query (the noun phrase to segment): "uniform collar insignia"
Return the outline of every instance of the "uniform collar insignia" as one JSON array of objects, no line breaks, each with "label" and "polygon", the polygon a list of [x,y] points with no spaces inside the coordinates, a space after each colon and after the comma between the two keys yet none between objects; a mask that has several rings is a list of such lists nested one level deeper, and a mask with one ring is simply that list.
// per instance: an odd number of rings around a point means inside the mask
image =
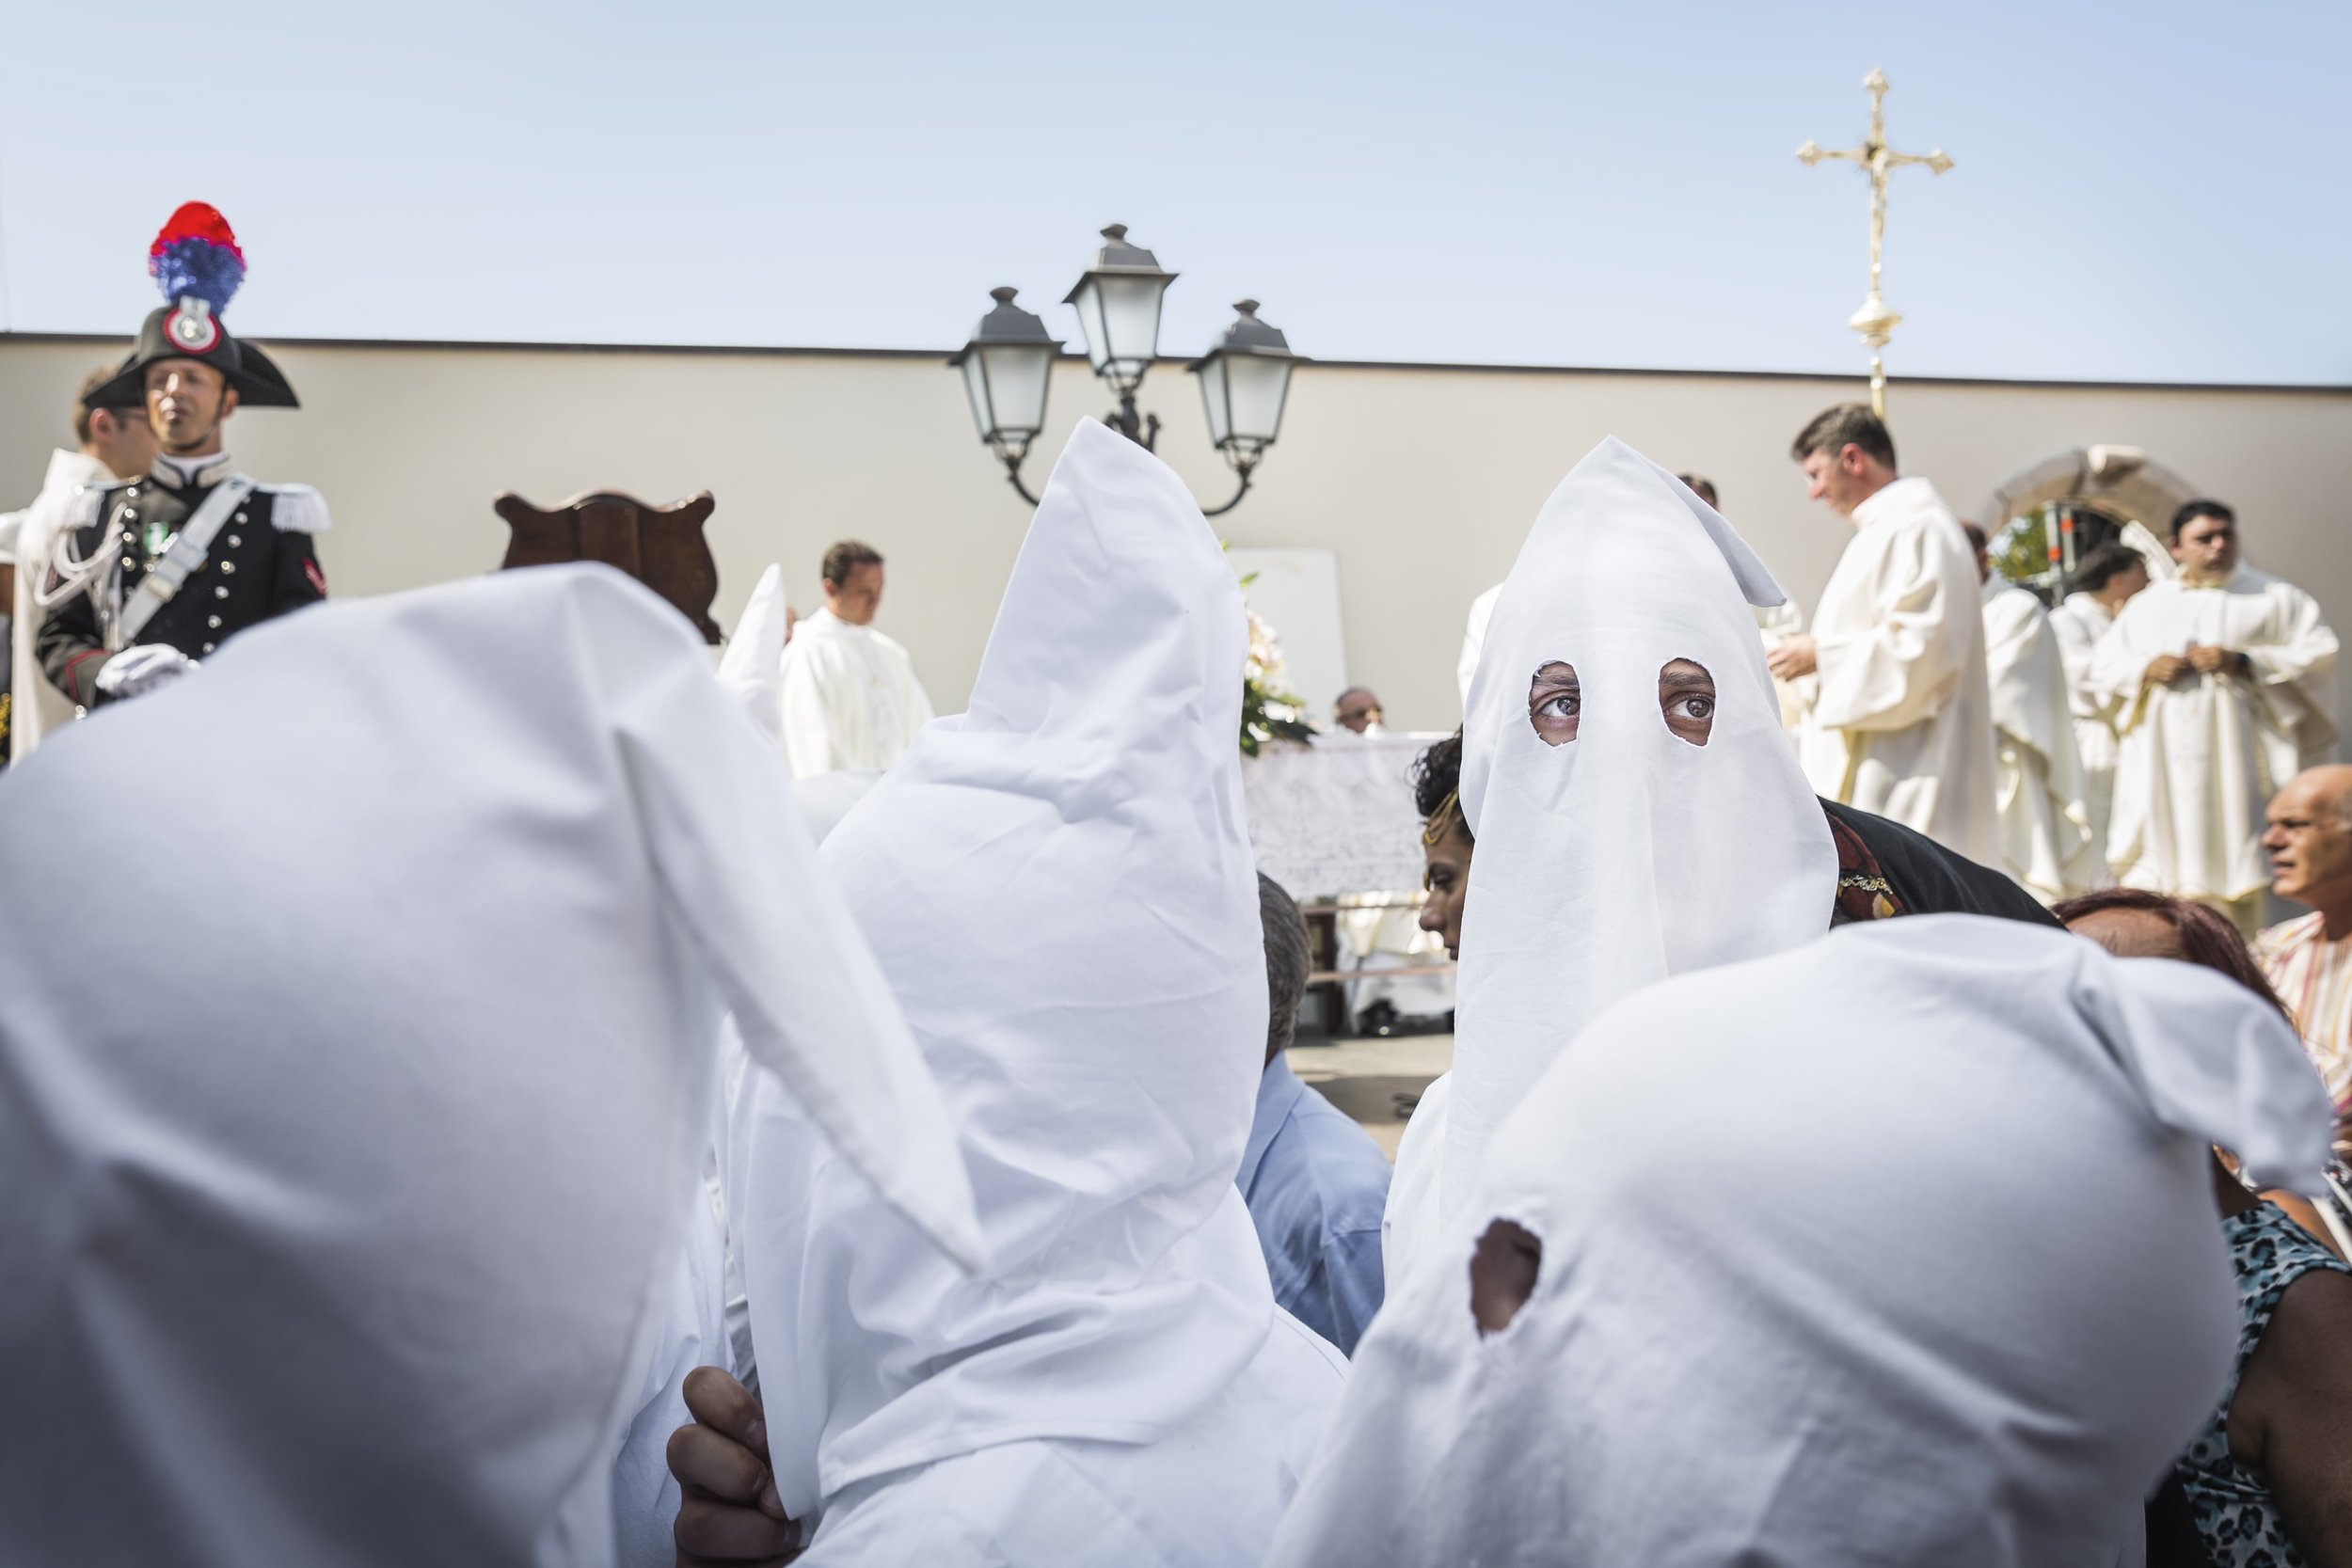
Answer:
[{"label": "uniform collar insignia", "polygon": [[212,457],[199,467],[184,470],[182,466],[166,456],[158,454],[151,465],[151,477],[170,489],[177,490],[191,487],[207,488],[226,479],[231,470],[231,458],[225,452]]}]

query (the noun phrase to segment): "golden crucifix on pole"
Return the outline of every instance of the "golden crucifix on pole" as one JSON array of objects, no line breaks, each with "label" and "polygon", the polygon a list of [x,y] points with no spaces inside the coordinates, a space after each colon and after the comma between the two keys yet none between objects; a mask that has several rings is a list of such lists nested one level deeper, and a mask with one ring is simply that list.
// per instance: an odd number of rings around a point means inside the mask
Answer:
[{"label": "golden crucifix on pole", "polygon": [[1808,167],[1825,159],[1852,161],[1868,174],[1871,190],[1869,289],[1867,298],[1848,323],[1871,349],[1871,404],[1879,418],[1885,418],[1885,375],[1882,352],[1902,317],[1885,304],[1881,293],[1883,246],[1887,202],[1887,174],[1892,167],[1922,164],[1940,176],[1954,165],[1940,148],[1926,156],[1895,152],[1888,147],[1884,128],[1883,101],[1889,85],[1882,71],[1873,69],[1863,84],[1872,98],[1869,133],[1862,147],[1826,151],[1808,139],[1796,153]]}]

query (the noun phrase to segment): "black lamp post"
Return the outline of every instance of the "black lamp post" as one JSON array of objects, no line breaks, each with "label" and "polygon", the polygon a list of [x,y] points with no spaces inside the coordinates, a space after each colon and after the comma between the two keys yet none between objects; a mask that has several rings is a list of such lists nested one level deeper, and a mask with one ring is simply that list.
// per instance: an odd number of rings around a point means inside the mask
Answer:
[{"label": "black lamp post", "polygon": [[[1120,400],[1105,422],[1151,451],[1161,425],[1157,414],[1138,414],[1135,394],[1156,356],[1162,297],[1176,275],[1161,269],[1152,252],[1128,243],[1123,224],[1103,230],[1105,244],[1064,301],[1077,310],[1091,367]],[[1030,443],[1041,428],[1050,366],[1059,344],[1051,339],[1040,318],[1012,305],[1016,290],[998,287],[992,294],[998,302],[950,364],[961,368],[980,436],[999,456],[1017,493],[1035,505],[1019,474]],[[1282,332],[1256,318],[1257,301],[1242,301],[1237,318],[1191,371],[1200,377],[1212,440],[1239,477],[1234,496],[1204,515],[1231,511],[1248,492],[1255,467],[1278,436],[1291,369],[1302,357],[1291,352]]]}]

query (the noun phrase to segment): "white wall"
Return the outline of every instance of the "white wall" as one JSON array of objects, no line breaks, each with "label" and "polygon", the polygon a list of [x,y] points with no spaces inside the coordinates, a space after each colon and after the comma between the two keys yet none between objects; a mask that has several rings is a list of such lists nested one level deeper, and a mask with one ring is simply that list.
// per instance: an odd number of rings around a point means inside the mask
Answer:
[{"label": "white wall", "polygon": [[[659,502],[711,488],[719,503],[708,531],[723,572],[716,615],[729,626],[764,562],[782,560],[797,604],[813,606],[818,557],[834,538],[861,536],[891,558],[882,626],[906,642],[942,711],[962,705],[1027,513],[974,434],[960,383],[936,355],[290,343],[276,349],[306,407],[239,415],[230,448],[250,473],[319,484],[339,521],[321,551],[337,593],[380,593],[492,568],[505,544],[489,499],[509,488],[543,504],[607,486]],[[1804,603],[1817,595],[1846,537],[1846,524],[1806,501],[1787,445],[1810,414],[1859,393],[1859,382],[1805,377],[1308,364],[1295,376],[1285,427],[1250,497],[1216,525],[1235,547],[1330,549],[1338,558],[1348,677],[1379,692],[1393,728],[1447,729],[1459,720],[1453,670],[1467,602],[1503,575],[1546,494],[1601,435],[1616,434],[1664,465],[1712,476],[1734,520]],[[2007,477],[2058,451],[2097,440],[2131,444],[2239,509],[2250,557],[2313,590],[2339,626],[2352,626],[2352,551],[2342,545],[2341,498],[2352,491],[2352,389],[2263,390],[1897,382],[1890,401],[1905,470],[1929,475],[1964,515]],[[0,505],[32,495],[81,374],[125,351],[122,340],[0,337]],[[1193,379],[1166,362],[1146,382],[1141,402],[1167,422],[1160,449],[1209,505],[1231,494],[1231,477],[1207,445]],[[1108,403],[1076,359],[1057,368],[1048,428],[1028,472],[1034,488],[1075,420]]]}]

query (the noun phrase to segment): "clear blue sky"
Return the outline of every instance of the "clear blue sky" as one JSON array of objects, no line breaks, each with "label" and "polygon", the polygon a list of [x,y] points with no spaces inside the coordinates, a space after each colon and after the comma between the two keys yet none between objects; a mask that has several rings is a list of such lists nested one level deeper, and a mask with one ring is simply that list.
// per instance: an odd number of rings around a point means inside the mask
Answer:
[{"label": "clear blue sky", "polygon": [[1842,324],[1864,294],[1865,190],[1851,167],[1801,167],[1794,147],[1859,140],[1871,66],[1891,76],[1890,135],[1900,150],[1947,149],[1956,171],[1897,177],[1886,294],[1909,317],[1890,354],[1895,373],[2352,384],[2351,5],[2009,4],[1872,5],[1272,4],[511,3],[74,5],[8,0],[0,57],[0,324],[18,330],[128,332],[154,299],[142,267],[147,240],[179,199],[209,198],[230,214],[253,267],[230,321],[250,335],[931,347],[960,344],[1001,282],[1074,341],[1065,293],[1104,222],[1122,221],[1182,277],[1170,293],[1163,350],[1198,353],[1248,293],[1303,353],[1331,358],[1852,371],[1861,352]]}]

